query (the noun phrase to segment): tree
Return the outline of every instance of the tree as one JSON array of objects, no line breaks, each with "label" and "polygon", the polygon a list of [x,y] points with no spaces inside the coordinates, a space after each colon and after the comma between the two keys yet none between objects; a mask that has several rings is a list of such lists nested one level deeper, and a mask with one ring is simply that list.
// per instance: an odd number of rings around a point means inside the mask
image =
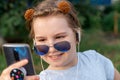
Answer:
[{"label": "tree", "polygon": [[[1,13],[0,18],[0,35],[2,36],[9,41],[13,40],[17,39],[17,41],[21,41],[25,39],[25,38],[28,34],[25,27],[25,21],[23,16],[25,11],[30,5],[29,1],[27,0],[1,0],[0,5],[0,15]],[[11,41],[13,42],[15,41]]]}]

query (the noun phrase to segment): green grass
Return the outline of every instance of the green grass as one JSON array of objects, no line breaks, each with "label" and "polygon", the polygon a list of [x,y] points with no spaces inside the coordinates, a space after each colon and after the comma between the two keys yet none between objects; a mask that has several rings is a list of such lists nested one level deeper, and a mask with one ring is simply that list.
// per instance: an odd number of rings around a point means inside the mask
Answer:
[{"label": "green grass", "polygon": [[[94,49],[103,55],[109,58],[110,58],[113,63],[115,67],[116,68],[117,68],[120,73],[120,38],[115,38],[110,36],[112,35],[107,35],[107,36],[100,30],[90,29],[92,30],[87,30],[83,31],[83,33],[80,45],[80,51],[86,51],[84,50]],[[35,67],[36,73],[39,73],[42,69],[40,61],[40,57],[34,53],[32,53],[34,63]],[[0,74],[1,72],[6,66],[4,55],[1,53],[0,56]],[[46,69],[47,65],[45,62],[44,63],[43,61],[43,65]]]},{"label": "green grass", "polygon": [[3,54],[1,52],[0,55],[0,74],[2,71],[6,66],[6,62]]}]

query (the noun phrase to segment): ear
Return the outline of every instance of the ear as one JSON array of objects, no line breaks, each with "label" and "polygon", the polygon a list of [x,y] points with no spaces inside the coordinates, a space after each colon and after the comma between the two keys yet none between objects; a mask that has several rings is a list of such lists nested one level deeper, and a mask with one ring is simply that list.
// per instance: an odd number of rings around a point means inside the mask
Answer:
[{"label": "ear", "polygon": [[80,29],[77,29],[75,35],[76,33],[76,41],[79,43],[81,40],[81,34]]}]

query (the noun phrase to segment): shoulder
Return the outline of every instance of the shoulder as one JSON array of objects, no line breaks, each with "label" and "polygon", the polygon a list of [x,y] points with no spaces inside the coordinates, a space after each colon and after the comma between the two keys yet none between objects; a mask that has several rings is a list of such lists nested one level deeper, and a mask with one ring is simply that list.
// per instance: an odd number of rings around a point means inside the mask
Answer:
[{"label": "shoulder", "polygon": [[102,55],[98,52],[94,50],[86,50],[88,51],[80,52],[78,54],[80,60],[78,61],[82,64],[80,65],[86,65],[84,66],[89,65],[87,66],[92,65],[90,66],[94,67],[94,69],[98,67],[98,69],[102,69],[105,73],[106,76],[108,80],[113,80],[114,74],[114,66],[111,60],[108,58]]},{"label": "shoulder", "polygon": [[101,55],[101,54],[94,50],[88,50],[83,52],[78,52],[78,56],[80,56],[80,58],[86,60],[90,61],[95,60],[95,61],[98,60],[99,57],[105,57]]},{"label": "shoulder", "polygon": [[111,66],[113,67],[113,65],[112,61],[108,58],[102,55],[96,51],[94,50],[86,50],[88,51],[80,52],[79,51],[78,55],[80,59],[78,60],[82,63],[87,64],[94,64],[92,65],[97,64],[98,64],[102,66],[107,69],[110,65]]},{"label": "shoulder", "polygon": [[106,60],[108,61],[110,59],[104,56],[100,53],[94,50],[88,50],[83,52],[78,52],[78,54],[80,57],[85,59],[99,61],[97,60],[105,61],[103,60],[107,61]]},{"label": "shoulder", "polygon": [[82,54],[79,55],[83,56],[90,57],[95,57],[100,55],[101,54],[94,50],[88,50],[81,52],[77,52]]}]

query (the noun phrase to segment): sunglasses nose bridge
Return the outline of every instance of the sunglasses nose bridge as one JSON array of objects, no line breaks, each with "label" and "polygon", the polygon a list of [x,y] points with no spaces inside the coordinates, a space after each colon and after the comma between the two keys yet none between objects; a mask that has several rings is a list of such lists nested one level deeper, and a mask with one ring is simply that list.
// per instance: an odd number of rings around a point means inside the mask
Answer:
[{"label": "sunglasses nose bridge", "polygon": [[49,47],[54,47],[54,43],[53,45],[49,45]]},{"label": "sunglasses nose bridge", "polygon": [[55,49],[56,50],[54,46],[55,45],[50,45],[49,48],[48,54],[49,52],[49,54],[54,53]]},{"label": "sunglasses nose bridge", "polygon": [[48,45],[49,47],[53,47],[54,45],[53,41],[52,43],[51,41]]}]

